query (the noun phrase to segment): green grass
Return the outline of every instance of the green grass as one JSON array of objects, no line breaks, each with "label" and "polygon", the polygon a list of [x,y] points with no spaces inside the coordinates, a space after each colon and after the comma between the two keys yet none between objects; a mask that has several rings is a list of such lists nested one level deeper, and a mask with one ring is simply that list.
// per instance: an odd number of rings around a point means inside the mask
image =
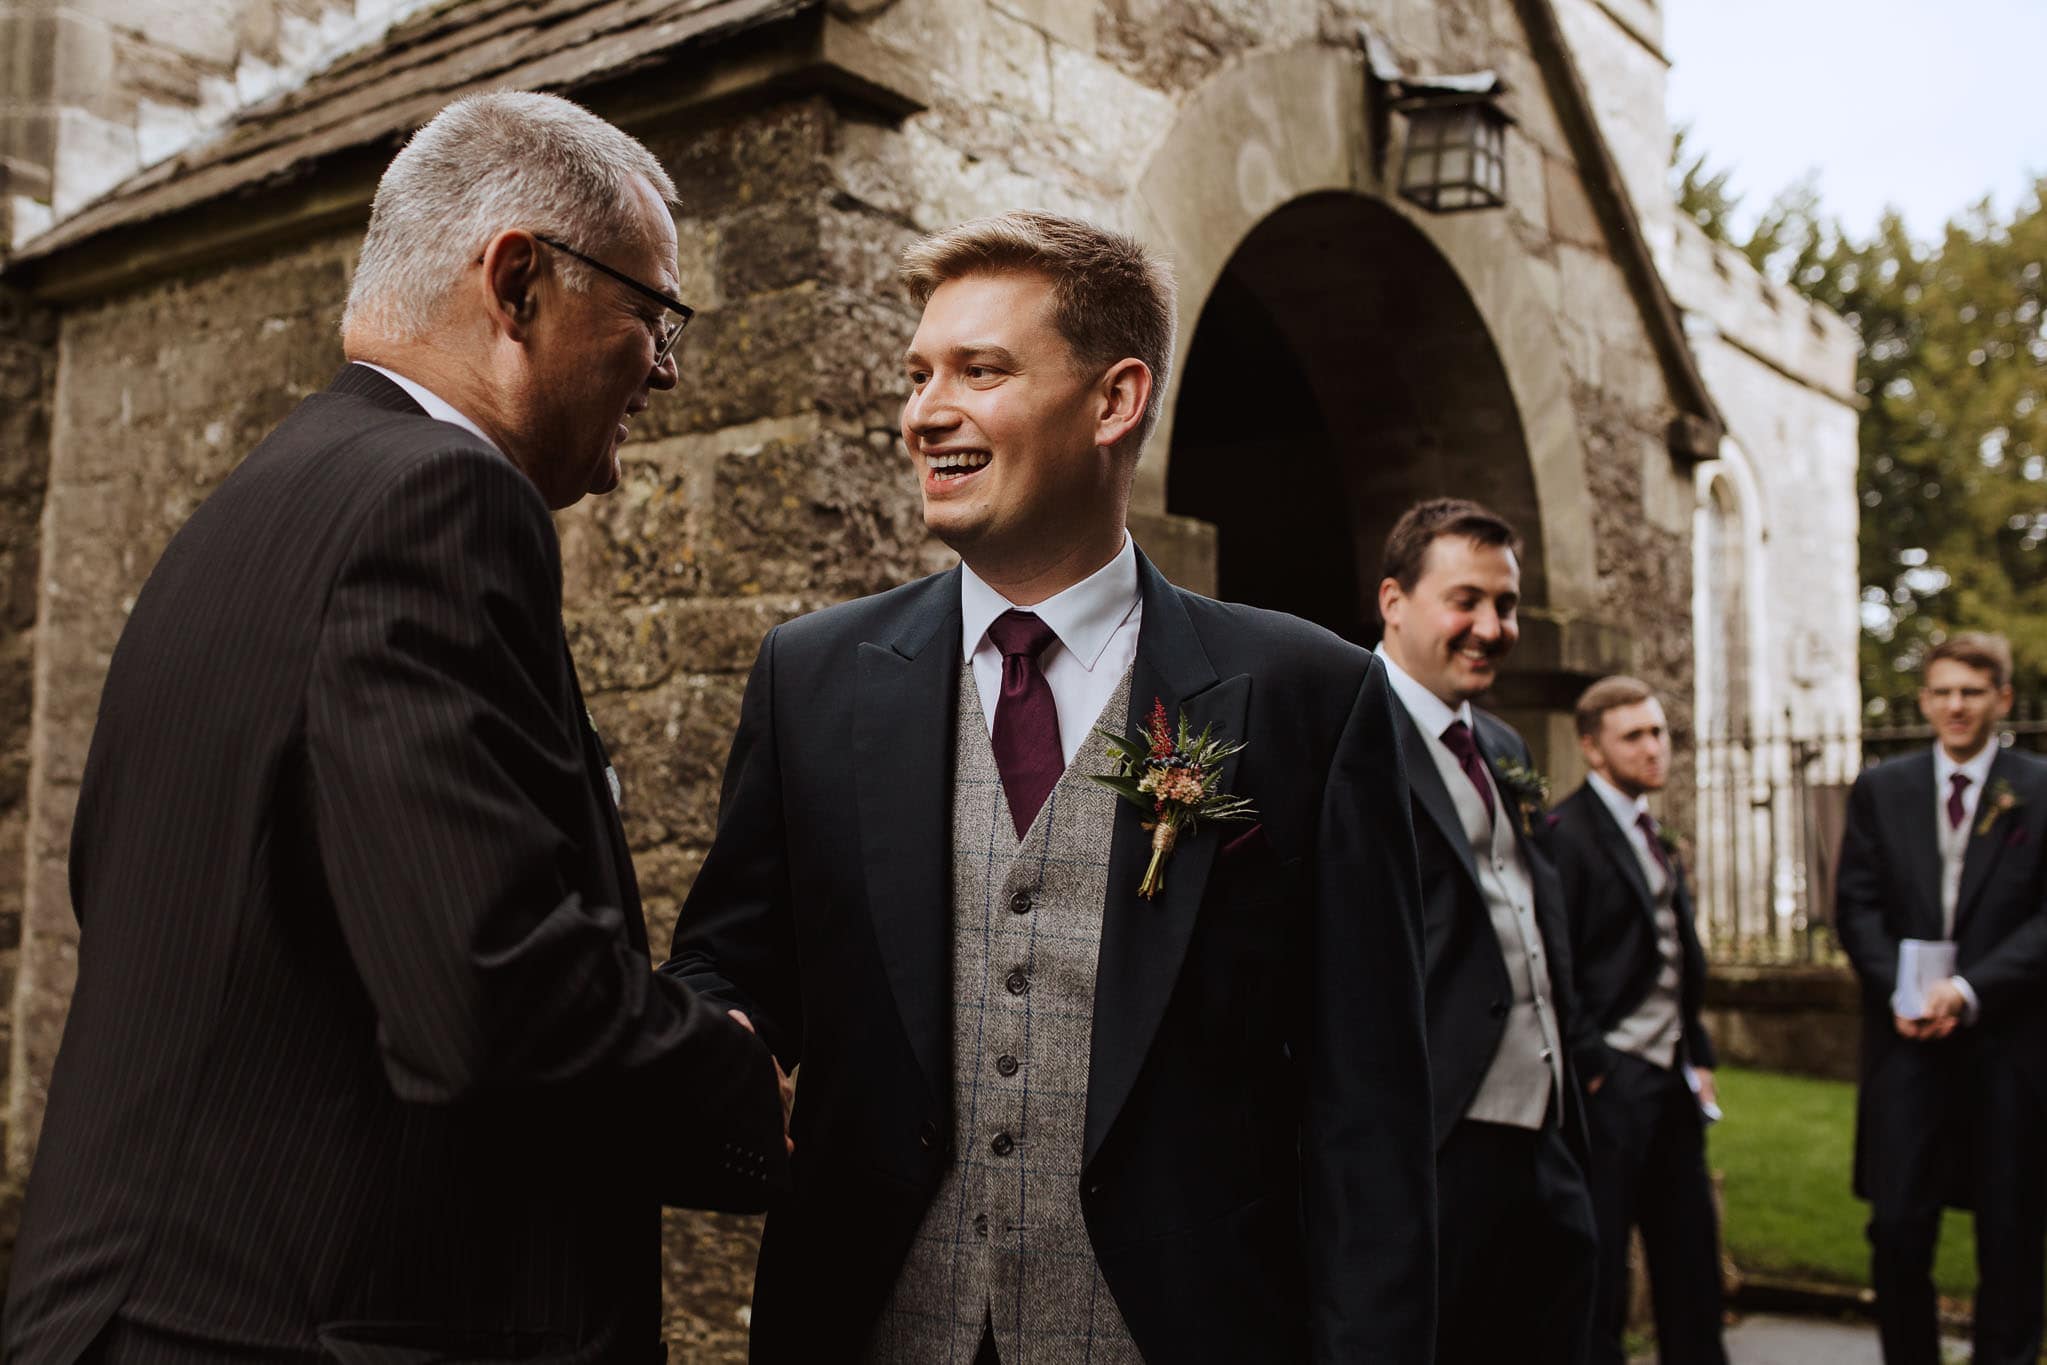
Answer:
[{"label": "green grass", "polygon": [[[1745,1271],[1784,1274],[1855,1286],[1869,1285],[1869,1248],[1864,1236],[1869,1207],[1851,1193],[1855,1090],[1851,1084],[1724,1067],[1716,1073],[1725,1119],[1709,1131],[1708,1165],[1724,1175],[1724,1242],[1735,1263]],[[1974,1293],[1975,1275],[1972,1218],[1952,1210],[1945,1215],[1934,1277],[1941,1294],[1966,1298]]]}]

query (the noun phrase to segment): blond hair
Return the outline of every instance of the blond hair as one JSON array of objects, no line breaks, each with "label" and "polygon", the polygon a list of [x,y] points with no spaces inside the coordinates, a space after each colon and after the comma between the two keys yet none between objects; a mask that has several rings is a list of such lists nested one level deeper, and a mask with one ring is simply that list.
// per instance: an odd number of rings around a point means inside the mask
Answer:
[{"label": "blond hair", "polygon": [[1170,267],[1135,240],[1080,220],[1037,211],[1016,211],[969,221],[919,239],[902,252],[900,275],[920,308],[943,283],[971,275],[1001,272],[1042,274],[1054,286],[1053,322],[1080,365],[1089,370],[1103,369],[1129,357],[1143,362],[1151,372],[1152,388],[1141,422],[1124,447],[1136,454],[1155,429],[1163,404],[1176,326],[1176,288]]}]

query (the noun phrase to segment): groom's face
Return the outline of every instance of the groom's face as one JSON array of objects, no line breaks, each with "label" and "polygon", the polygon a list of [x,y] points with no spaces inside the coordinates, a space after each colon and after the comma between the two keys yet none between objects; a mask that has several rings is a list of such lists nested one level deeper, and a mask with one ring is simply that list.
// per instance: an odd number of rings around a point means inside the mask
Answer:
[{"label": "groom's face", "polygon": [[904,361],[911,391],[902,412],[902,437],[918,475],[928,528],[969,561],[1052,557],[1065,547],[1099,538],[1101,522],[1119,517],[1114,489],[1122,474],[1113,455],[1095,444],[1102,407],[1100,376],[1085,371],[1054,322],[1053,283],[1041,274],[1006,271],[965,275],[938,286],[929,299]]}]

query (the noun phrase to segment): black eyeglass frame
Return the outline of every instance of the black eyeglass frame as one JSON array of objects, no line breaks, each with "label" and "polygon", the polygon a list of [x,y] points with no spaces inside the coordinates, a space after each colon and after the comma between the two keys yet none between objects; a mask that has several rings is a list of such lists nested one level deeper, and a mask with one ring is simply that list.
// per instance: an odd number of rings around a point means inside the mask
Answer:
[{"label": "black eyeglass frame", "polygon": [[659,343],[652,367],[658,369],[671,353],[682,332],[696,312],[693,308],[586,254],[547,234],[533,233],[536,239],[574,258],[578,261],[661,305],[680,319],[664,342]]}]

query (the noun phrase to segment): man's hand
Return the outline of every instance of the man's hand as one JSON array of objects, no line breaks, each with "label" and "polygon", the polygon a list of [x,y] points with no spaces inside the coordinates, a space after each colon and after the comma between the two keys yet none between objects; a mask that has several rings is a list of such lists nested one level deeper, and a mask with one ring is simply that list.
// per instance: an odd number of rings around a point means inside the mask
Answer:
[{"label": "man's hand", "polygon": [[[787,1152],[793,1155],[794,1147],[793,1138],[790,1134],[790,1122],[793,1109],[795,1089],[793,1080],[783,1071],[778,1059],[774,1059],[771,1052],[771,1061],[774,1066],[783,1115],[785,1144]],[[744,1011],[735,1008],[728,1010],[728,1014],[750,1033],[757,1033]]]},{"label": "man's hand", "polygon": [[1966,1011],[1967,1000],[1951,978],[1930,985],[1925,993],[1926,1018],[1931,1021],[1960,1021]]},{"label": "man's hand", "polygon": [[1705,1068],[1692,1068],[1697,1082],[1697,1098],[1702,1109],[1709,1106],[1718,1109],[1717,1088],[1713,1072]]},{"label": "man's hand", "polygon": [[1929,1041],[1944,1038],[1953,1032],[1959,1021],[1958,1015],[1938,1018],[1912,1019],[1894,1015],[1895,1030],[1904,1038],[1916,1041]]}]

